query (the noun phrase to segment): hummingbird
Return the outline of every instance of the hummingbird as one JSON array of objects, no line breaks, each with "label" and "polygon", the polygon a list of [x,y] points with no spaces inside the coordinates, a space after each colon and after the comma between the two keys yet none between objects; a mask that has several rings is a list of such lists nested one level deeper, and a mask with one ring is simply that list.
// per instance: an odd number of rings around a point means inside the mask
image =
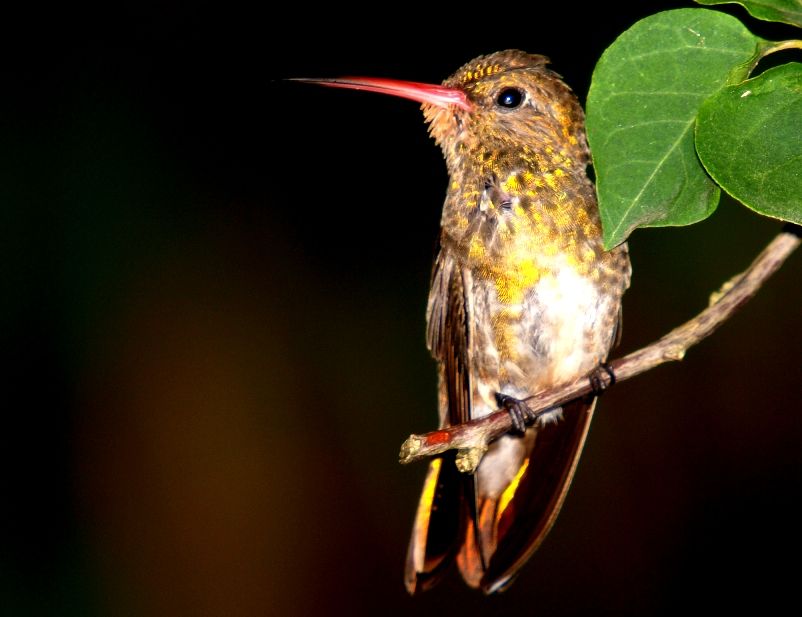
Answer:
[{"label": "hummingbird", "polygon": [[431,460],[414,520],[406,561],[405,586],[412,595],[428,589],[441,580],[455,561],[465,583],[488,594],[506,590],[553,526],[573,477],[592,418],[596,397],[583,398],[535,416],[523,401],[528,396],[586,375],[604,363],[620,332],[622,295],[629,285],[631,270],[626,243],[605,251],[594,185],[587,172],[591,163],[584,127],[584,113],[578,99],[543,56],[510,49],[470,60],[440,85],[367,77],[301,80],[333,87],[385,93],[420,102],[429,133],[443,151],[449,177],[427,307],[426,343],[438,366],[439,420],[441,427],[463,423],[506,407],[515,430],[492,443],[473,475],[459,473],[449,454]]}]

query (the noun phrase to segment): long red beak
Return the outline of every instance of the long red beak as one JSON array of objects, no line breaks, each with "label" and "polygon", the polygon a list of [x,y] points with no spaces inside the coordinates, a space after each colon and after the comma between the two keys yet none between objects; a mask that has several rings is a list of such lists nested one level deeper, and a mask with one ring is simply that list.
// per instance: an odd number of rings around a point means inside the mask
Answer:
[{"label": "long red beak", "polygon": [[323,85],[329,87],[376,92],[396,96],[434,105],[445,108],[454,105],[467,111],[471,109],[471,105],[464,91],[437,85],[383,78],[357,77],[342,77],[340,78],[294,78],[290,80]]}]

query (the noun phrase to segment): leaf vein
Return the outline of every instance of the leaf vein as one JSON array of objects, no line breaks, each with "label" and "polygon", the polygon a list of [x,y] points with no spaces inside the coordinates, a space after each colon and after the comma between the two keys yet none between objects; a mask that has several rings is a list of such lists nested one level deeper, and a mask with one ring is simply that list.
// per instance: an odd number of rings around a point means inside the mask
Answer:
[{"label": "leaf vein", "polygon": [[693,125],[695,117],[692,117],[686,124],[686,128],[680,133],[678,137],[671,145],[666,152],[658,161],[650,175],[645,181],[620,218],[619,223],[613,231],[617,235],[624,221],[634,209],[642,197],[647,187],[651,184],[658,173],[662,164],[669,158],[681,143],[684,138]]}]

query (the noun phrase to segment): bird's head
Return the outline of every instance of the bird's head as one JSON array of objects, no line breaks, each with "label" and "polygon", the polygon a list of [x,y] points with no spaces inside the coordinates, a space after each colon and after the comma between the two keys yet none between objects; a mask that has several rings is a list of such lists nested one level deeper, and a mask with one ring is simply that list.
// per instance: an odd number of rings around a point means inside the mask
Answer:
[{"label": "bird's head", "polygon": [[575,96],[556,74],[547,68],[548,59],[516,50],[508,50],[479,57],[467,63],[440,85],[367,77],[348,77],[329,79],[302,79],[298,80],[334,87],[385,93],[421,102],[431,135],[442,148],[450,169],[469,163],[492,169],[514,155],[527,152],[547,158],[547,153],[555,149],[563,152],[563,157],[583,165],[587,163],[587,149],[583,131],[584,114]]}]

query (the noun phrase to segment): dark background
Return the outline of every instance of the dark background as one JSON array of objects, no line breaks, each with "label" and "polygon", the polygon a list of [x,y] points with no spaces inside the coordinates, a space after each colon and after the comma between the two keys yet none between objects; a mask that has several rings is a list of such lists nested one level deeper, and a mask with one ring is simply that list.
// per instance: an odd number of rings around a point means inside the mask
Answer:
[{"label": "dark background", "polygon": [[[320,11],[302,2],[278,12],[187,8],[6,16],[2,35],[0,119],[0,336],[5,366],[2,372],[2,527],[0,531],[0,615],[240,615],[649,614],[753,606],[765,609],[797,601],[801,469],[801,255],[795,255],[748,306],[679,364],[666,366],[611,390],[602,401],[565,508],[552,533],[506,595],[487,598],[464,587],[455,575],[433,592],[411,600],[401,586],[406,543],[425,466],[399,467],[396,452],[406,435],[435,427],[435,369],[424,347],[424,308],[446,176],[440,153],[429,140],[415,104],[376,95],[319,89],[279,81],[283,77],[363,74],[438,82],[476,55],[510,47],[544,54],[584,100],[594,62],[612,39],[642,16],[690,2],[597,2],[598,8],[499,3],[474,12],[455,4],[443,16],[422,5]],[[746,265],[780,227],[725,199],[712,219],[691,228],[637,231],[631,239],[634,283],[625,300],[624,353],[646,344],[703,308],[710,292]],[[749,20],[752,30],[774,38],[790,38],[794,31]]]}]

